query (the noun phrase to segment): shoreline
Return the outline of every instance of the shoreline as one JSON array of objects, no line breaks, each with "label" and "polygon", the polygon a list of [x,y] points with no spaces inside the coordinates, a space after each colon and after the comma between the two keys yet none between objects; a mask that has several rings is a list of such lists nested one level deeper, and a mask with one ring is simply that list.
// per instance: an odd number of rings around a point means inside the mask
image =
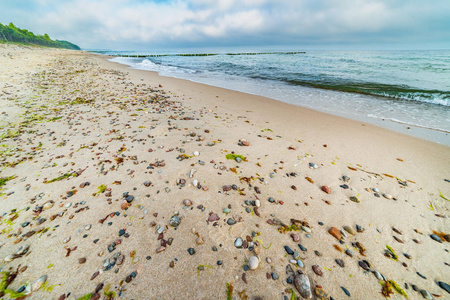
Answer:
[{"label": "shoreline", "polygon": [[[450,146],[450,132],[439,128],[434,128],[406,122],[398,121],[394,118],[390,117],[384,117],[384,118],[372,116],[370,114],[362,116],[355,113],[336,110],[330,110],[324,107],[322,108],[305,103],[292,103],[287,100],[283,100],[281,96],[271,95],[264,95],[255,91],[249,91],[254,88],[247,88],[235,86],[234,88],[218,82],[207,82],[203,81],[199,78],[191,78],[180,76],[178,78],[176,74],[168,75],[160,75],[158,71],[152,71],[128,65],[129,64],[118,62],[132,69],[158,73],[158,75],[180,79],[215,87],[233,90],[238,92],[242,92],[247,94],[265,97],[281,102],[329,114],[362,122],[366,122],[379,127],[394,131],[414,137],[429,141],[448,146]],[[121,56],[114,56],[102,54],[95,54],[107,57],[111,60]],[[380,100],[386,100],[385,98],[373,95],[369,97],[376,98],[380,97]],[[314,98],[320,98],[320,95],[315,95]],[[339,91],[331,91],[335,93],[343,93]],[[348,93],[347,97],[351,97],[352,93]],[[302,92],[307,93],[307,90]],[[289,88],[287,86],[283,88]]]},{"label": "shoreline", "polygon": [[[299,293],[292,281],[294,276],[285,270],[302,271],[308,276],[314,293],[317,284],[336,299],[347,299],[344,288],[356,299],[384,299],[375,271],[398,283],[412,299],[422,299],[421,294],[411,289],[412,283],[434,295],[447,296],[435,281],[448,281],[446,260],[448,241],[439,242],[429,237],[434,231],[448,234],[450,204],[439,195],[449,197],[448,167],[450,163],[450,148],[368,124],[292,105],[272,99],[159,75],[155,72],[134,69],[108,60],[102,55],[71,51],[12,48],[0,50],[0,110],[2,114],[0,134],[9,133],[0,141],[0,178],[12,178],[0,188],[0,268],[2,272],[20,270],[9,288],[16,290],[28,281],[32,284],[44,274],[51,290],[39,289],[26,298],[77,299],[89,293],[101,295],[107,289],[127,299],[173,299],[181,296],[199,299],[224,299],[230,283],[234,290],[232,299],[282,299]],[[30,252],[11,259],[11,255],[24,245],[30,245]],[[258,257],[259,265],[251,271],[245,267],[253,255]],[[385,256],[386,244],[396,251],[398,260]],[[341,229],[341,242],[327,232],[333,227]],[[244,156],[244,161],[226,158],[232,153]],[[364,269],[363,259],[370,263],[370,271]],[[403,299],[395,291],[391,299]],[[288,254],[286,246],[299,253]],[[240,237],[242,247],[235,246]]]}]

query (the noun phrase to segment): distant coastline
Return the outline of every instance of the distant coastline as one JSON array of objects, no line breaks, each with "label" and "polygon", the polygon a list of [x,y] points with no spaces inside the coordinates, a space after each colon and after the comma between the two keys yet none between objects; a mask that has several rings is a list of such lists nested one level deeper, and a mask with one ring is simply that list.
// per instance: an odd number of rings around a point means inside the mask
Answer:
[{"label": "distant coastline", "polygon": [[32,32],[25,29],[21,29],[17,27],[12,23],[7,26],[0,23],[0,43],[1,43],[37,46],[57,48],[61,48],[75,50],[81,50],[80,47],[74,44],[67,41],[59,40],[51,40],[48,34],[40,35],[36,35]]}]

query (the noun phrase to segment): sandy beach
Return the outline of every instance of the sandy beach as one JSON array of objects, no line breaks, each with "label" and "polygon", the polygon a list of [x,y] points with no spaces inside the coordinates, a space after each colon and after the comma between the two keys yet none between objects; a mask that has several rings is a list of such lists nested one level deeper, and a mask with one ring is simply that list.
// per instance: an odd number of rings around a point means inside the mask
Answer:
[{"label": "sandy beach", "polygon": [[[24,289],[28,299],[120,299],[230,299],[294,299],[307,290],[299,291],[298,282],[308,277],[313,299],[384,299],[383,291],[393,299],[402,299],[401,290],[411,299],[435,298],[448,299],[449,269],[450,148],[360,122],[334,116],[269,99],[133,69],[108,61],[108,57],[79,51],[33,48],[0,44],[0,243],[0,272],[9,272],[8,290]],[[1,290],[0,299],[10,299],[12,295]]]}]

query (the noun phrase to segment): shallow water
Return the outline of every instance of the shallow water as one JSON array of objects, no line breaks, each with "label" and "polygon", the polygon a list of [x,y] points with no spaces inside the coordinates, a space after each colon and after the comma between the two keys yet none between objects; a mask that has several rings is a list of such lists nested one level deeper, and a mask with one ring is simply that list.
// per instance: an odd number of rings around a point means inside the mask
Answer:
[{"label": "shallow water", "polygon": [[450,50],[440,51],[306,51],[306,53],[288,54],[228,55],[230,53],[212,52],[217,55],[203,56],[183,56],[175,55],[183,52],[135,52],[131,51],[113,52],[101,52],[112,55],[139,55],[166,54],[166,56],[149,57],[117,57],[111,60],[139,69],[156,71],[161,75],[181,78],[216,86],[269,97],[285,102],[355,119],[390,120],[397,123],[450,133]]}]

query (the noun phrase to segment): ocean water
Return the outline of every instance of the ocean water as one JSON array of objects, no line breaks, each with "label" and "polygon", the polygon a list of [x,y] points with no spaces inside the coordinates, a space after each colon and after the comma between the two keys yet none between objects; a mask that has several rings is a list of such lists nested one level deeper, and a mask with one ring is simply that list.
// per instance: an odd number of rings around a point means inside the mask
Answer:
[{"label": "ocean water", "polygon": [[[184,53],[197,54],[202,52],[178,52],[174,51],[144,52],[124,51],[120,52],[108,51],[100,53],[111,55],[124,55],[140,57],[116,57],[111,60],[139,69],[157,71],[160,75],[180,78],[211,85],[269,97],[285,102],[359,120],[389,120],[398,124],[429,129],[446,133],[450,133],[450,50],[437,50],[433,51],[306,51],[302,53],[288,53],[281,51],[272,51],[264,53],[231,51],[227,52],[216,51],[208,52],[215,55],[176,55]],[[448,141],[443,144],[450,144],[450,136],[447,134]],[[242,55],[248,53],[255,55]]]}]

